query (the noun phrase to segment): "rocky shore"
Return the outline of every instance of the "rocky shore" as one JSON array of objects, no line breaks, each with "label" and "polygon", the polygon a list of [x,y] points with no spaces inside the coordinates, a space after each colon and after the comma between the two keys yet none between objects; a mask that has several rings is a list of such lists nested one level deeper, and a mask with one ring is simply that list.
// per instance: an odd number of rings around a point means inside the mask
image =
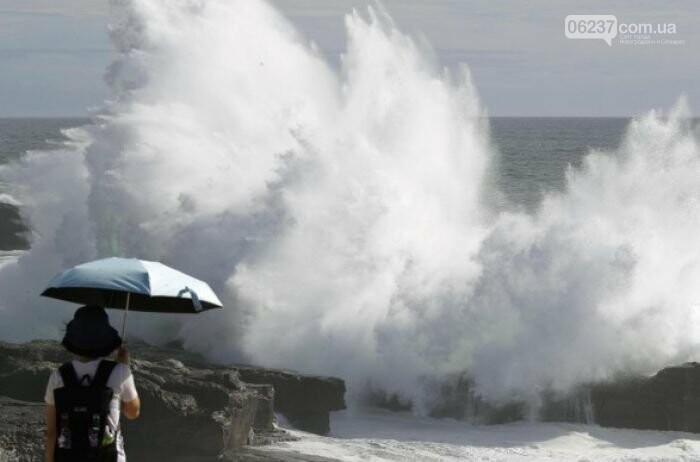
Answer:
[{"label": "rocky shore", "polygon": [[[425,403],[431,417],[465,420],[478,424],[501,424],[531,419],[546,422],[563,422],[593,424],[608,427],[647,430],[676,431],[700,433],[700,363],[693,362],[663,369],[651,377],[639,376],[624,376],[612,381],[582,384],[565,393],[548,390],[542,391],[535,401],[511,400],[503,402],[488,401],[476,393],[473,382],[467,374],[457,375],[435,383],[428,394],[434,397],[432,402]],[[411,411],[413,404],[395,395],[373,390],[366,395],[366,402],[372,405],[396,411]]]},{"label": "rocky shore", "polygon": [[[133,367],[145,411],[140,419],[125,424],[124,429],[130,461],[172,460],[179,462],[200,462],[220,460],[258,461],[328,461],[326,459],[293,453],[271,457],[270,453],[255,447],[296,438],[276,426],[275,415],[280,415],[295,428],[323,435],[328,433],[330,412],[345,409],[343,381],[335,378],[307,376],[288,371],[244,366],[219,366],[208,364],[203,358],[176,348],[157,348],[145,345],[132,345]],[[483,424],[499,424],[535,417],[542,421],[592,423],[603,426],[650,430],[679,431],[700,433],[700,363],[690,363],[667,368],[650,377],[627,377],[606,383],[584,384],[565,394],[543,391],[536,411],[526,401],[490,402],[477,395],[468,375],[458,375],[435,383],[432,393],[436,400],[428,406],[430,415],[437,418],[447,417]],[[56,342],[37,341],[20,345],[0,342],[0,462],[25,462],[41,460],[44,423],[43,392],[50,371],[70,358]],[[393,395],[374,390],[365,397],[370,404],[395,410],[411,410],[412,404]]]},{"label": "rocky shore", "polygon": [[[158,460],[196,461],[233,460],[264,460],[246,447],[292,439],[289,434],[275,426],[275,413],[279,413],[298,429],[321,434],[329,432],[329,412],[344,409],[345,384],[341,379],[300,375],[294,372],[250,367],[225,367],[208,364],[200,357],[173,349],[154,348],[142,345],[133,348],[132,368],[138,385],[144,413],[138,420],[126,423],[123,428],[130,460],[136,462]],[[25,462],[42,460],[44,421],[43,395],[50,371],[70,358],[56,342],[36,341],[20,345],[0,342],[0,462]]]}]

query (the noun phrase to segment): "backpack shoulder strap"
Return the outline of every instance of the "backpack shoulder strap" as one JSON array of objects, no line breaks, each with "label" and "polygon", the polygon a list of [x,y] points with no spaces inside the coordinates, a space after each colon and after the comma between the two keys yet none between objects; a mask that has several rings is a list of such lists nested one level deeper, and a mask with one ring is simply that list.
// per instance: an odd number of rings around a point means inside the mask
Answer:
[{"label": "backpack shoulder strap", "polygon": [[58,370],[63,382],[65,387],[71,388],[79,386],[76,372],[71,362],[67,362],[61,366]]},{"label": "backpack shoulder strap", "polygon": [[106,388],[108,380],[117,363],[113,361],[106,360],[102,360],[99,364],[97,370],[93,379],[91,383],[91,386],[99,389]]}]

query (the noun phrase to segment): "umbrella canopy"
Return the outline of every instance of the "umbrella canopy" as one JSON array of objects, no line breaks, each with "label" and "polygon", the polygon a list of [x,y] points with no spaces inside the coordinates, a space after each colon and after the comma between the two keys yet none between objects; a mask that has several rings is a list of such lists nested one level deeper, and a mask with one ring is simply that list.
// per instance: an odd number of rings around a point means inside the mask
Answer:
[{"label": "umbrella canopy", "polygon": [[48,287],[41,295],[75,303],[100,305],[104,307],[137,311],[172,313],[197,313],[208,309],[221,308],[222,304],[208,284],[160,263],[129,258],[108,258],[82,264],[61,272],[50,281]]}]

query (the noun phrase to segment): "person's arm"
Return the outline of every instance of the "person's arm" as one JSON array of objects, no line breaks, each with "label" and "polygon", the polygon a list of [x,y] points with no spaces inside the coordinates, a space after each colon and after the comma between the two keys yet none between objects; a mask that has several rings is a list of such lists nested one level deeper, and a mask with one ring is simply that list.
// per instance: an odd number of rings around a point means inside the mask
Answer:
[{"label": "person's arm", "polygon": [[[137,394],[133,378],[130,372],[128,377],[122,385],[122,396],[128,400],[122,402],[122,413],[128,420],[133,420],[139,417],[141,404]],[[119,350],[117,356],[117,361],[127,366],[128,369],[130,361],[130,355],[128,350],[124,344]]]},{"label": "person's arm", "polygon": [[57,434],[56,429],[56,409],[55,405],[47,404],[46,409],[47,428],[45,446],[45,462],[54,462],[55,443]]},{"label": "person's arm", "polygon": [[138,397],[130,401],[122,403],[122,413],[128,420],[133,420],[139,417],[140,413],[140,400]]}]

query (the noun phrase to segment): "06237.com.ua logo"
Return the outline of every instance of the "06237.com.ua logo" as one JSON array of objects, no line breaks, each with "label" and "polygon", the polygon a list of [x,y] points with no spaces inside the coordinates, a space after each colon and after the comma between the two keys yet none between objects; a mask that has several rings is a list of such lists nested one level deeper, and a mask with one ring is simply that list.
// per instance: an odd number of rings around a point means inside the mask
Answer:
[{"label": "06237.com.ua logo", "polygon": [[570,39],[601,39],[612,47],[613,39],[618,38],[618,43],[625,45],[685,45],[685,40],[676,38],[677,28],[675,23],[619,23],[615,15],[567,15],[564,20],[565,36]]}]

